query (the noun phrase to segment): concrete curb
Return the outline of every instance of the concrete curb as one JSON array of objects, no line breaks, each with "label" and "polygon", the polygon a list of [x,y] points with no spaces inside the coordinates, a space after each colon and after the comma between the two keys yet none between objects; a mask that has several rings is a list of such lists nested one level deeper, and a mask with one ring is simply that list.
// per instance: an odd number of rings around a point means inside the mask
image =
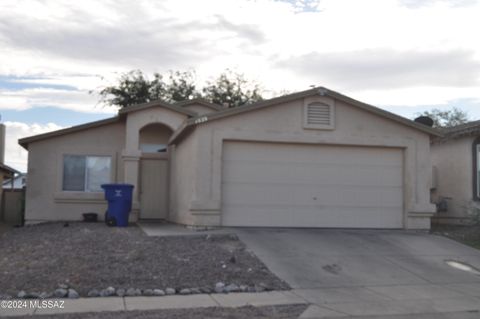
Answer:
[{"label": "concrete curb", "polygon": [[[5,308],[2,303],[0,310],[0,317],[11,316],[38,315],[72,313],[77,313],[113,311],[150,310],[173,309],[191,308],[214,307],[240,307],[248,305],[257,306],[279,305],[292,304],[306,304],[309,302],[289,291],[271,291],[273,292],[250,293],[208,294],[188,295],[184,296],[178,295],[169,296],[135,297],[115,297],[93,298],[65,299],[39,300],[14,300],[22,303],[22,305],[13,309]],[[44,301],[59,301],[63,307],[50,307],[46,305],[36,304],[34,303]]]}]

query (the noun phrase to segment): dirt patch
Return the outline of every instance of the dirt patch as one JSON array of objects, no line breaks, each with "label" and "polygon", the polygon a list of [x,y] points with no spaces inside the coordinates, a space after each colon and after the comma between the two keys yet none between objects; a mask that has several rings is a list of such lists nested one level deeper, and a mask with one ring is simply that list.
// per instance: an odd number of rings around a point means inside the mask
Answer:
[{"label": "dirt patch", "polygon": [[0,236],[4,233],[5,233],[10,230],[13,229],[13,226],[8,224],[6,224],[2,222],[0,222]]},{"label": "dirt patch", "polygon": [[[248,306],[236,308],[204,308],[182,309],[159,310],[139,311],[110,312],[92,313],[65,314],[59,315],[38,315],[34,318],[45,319],[98,319],[96,318],[108,319],[112,318],[119,319],[135,318],[148,319],[197,319],[212,318],[221,319],[225,318],[232,319],[242,319],[246,318],[251,319],[276,318],[281,319],[291,319],[298,318],[308,306],[306,305],[282,305],[280,306],[270,306],[258,307]],[[33,318],[30,316],[24,316],[22,317],[7,317],[10,318]]]},{"label": "dirt patch", "polygon": [[444,236],[460,242],[473,247],[480,249],[480,225],[471,225],[467,226],[461,225],[447,225],[433,224],[431,229],[431,233]]},{"label": "dirt patch", "polygon": [[16,295],[20,290],[39,293],[45,291],[50,292],[58,288],[58,284],[67,283],[85,297],[92,288],[101,289],[111,286],[117,288],[164,289],[168,287],[177,288],[213,287],[218,281],[250,286],[262,283],[270,289],[276,290],[289,289],[288,285],[272,274],[257,257],[245,249],[245,245],[234,235],[211,235],[164,237],[148,237],[136,226],[124,228],[110,228],[101,223],[71,223],[65,228],[63,223],[50,223],[14,229],[0,236],[0,294]]}]

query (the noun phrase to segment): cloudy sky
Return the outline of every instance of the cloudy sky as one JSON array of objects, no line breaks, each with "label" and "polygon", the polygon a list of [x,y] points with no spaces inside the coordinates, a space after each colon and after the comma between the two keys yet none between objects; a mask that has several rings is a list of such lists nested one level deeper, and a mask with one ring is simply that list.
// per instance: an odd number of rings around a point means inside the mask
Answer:
[{"label": "cloudy sky", "polygon": [[16,145],[18,138],[112,116],[116,110],[97,104],[98,96],[88,92],[112,83],[119,74],[134,69],[140,69],[148,73],[195,69],[199,84],[229,67],[262,84],[268,96],[284,90],[293,91],[308,89],[310,85],[320,85],[410,118],[419,112],[433,108],[448,109],[454,106],[467,110],[472,119],[480,119],[480,42],[477,37],[480,26],[480,0],[344,0],[294,1],[263,0],[253,1],[213,0],[193,1],[173,0],[157,1],[137,0],[69,1],[1,0],[0,8],[0,113],[7,128],[6,163],[23,171],[26,167],[26,152]]}]

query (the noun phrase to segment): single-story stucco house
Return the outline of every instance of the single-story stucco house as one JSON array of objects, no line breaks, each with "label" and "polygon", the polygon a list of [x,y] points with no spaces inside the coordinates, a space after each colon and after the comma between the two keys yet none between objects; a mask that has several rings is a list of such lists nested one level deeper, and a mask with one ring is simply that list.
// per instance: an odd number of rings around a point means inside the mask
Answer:
[{"label": "single-story stucco house", "polygon": [[430,156],[430,137],[440,135],[436,130],[324,88],[320,87],[236,108],[228,109],[197,99],[174,104],[158,101],[124,108],[113,118],[22,139],[18,142],[29,151],[26,219],[29,223],[52,220],[79,220],[84,212],[96,212],[103,216],[106,206],[100,184],[110,182],[126,182],[134,185],[132,219],[164,219],[177,223],[193,226],[339,227],[352,228],[428,228],[436,206],[430,202],[431,165]]},{"label": "single-story stucco house", "polygon": [[432,138],[431,151],[432,163],[434,171],[434,181],[432,191],[432,200],[438,204],[438,212],[435,217],[438,222],[458,224],[470,223],[476,211],[480,213],[480,121],[475,121],[442,130],[443,137]]}]

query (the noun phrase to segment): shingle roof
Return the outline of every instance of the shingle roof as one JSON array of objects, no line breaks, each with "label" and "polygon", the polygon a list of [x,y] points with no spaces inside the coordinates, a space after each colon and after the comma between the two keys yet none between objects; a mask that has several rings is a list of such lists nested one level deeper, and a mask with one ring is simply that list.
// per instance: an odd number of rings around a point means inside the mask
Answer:
[{"label": "shingle roof", "polygon": [[[331,97],[357,107],[371,113],[387,118],[391,120],[424,132],[432,136],[442,137],[442,132],[379,108],[356,100],[336,92],[323,87],[317,87],[308,90],[277,97],[238,107],[226,109],[219,105],[214,104],[202,99],[196,99],[172,104],[164,101],[154,101],[147,103],[126,107],[120,110],[118,116],[108,119],[89,123],[39,135],[24,138],[19,140],[19,144],[27,149],[29,143],[36,141],[79,131],[120,121],[127,113],[138,111],[152,107],[158,106],[182,113],[190,117],[173,135],[170,141],[172,144],[197,125],[247,112],[256,110],[310,96],[320,95]],[[183,107],[183,106],[198,103],[220,110],[204,115],[200,115]]]},{"label": "shingle roof", "polygon": [[444,142],[453,139],[461,138],[462,137],[476,135],[480,135],[480,120],[477,120],[462,124],[452,127],[446,128],[439,130],[443,133],[443,137],[438,137],[432,141],[434,142]]},{"label": "shingle roof", "polygon": [[0,163],[0,170],[3,175],[8,177],[12,177],[10,176],[17,173],[19,174],[21,173],[17,170],[9,166],[2,163]]},{"label": "shingle roof", "polygon": [[169,142],[174,143],[185,134],[191,131],[191,128],[200,124],[204,125],[211,121],[247,112],[252,111],[279,104],[288,102],[305,97],[318,95],[331,97],[357,107],[371,113],[387,118],[391,120],[413,128],[424,132],[432,136],[442,136],[441,131],[416,122],[371,105],[364,103],[323,87],[318,87],[308,90],[273,98],[242,106],[228,109],[188,119],[186,125],[182,128],[176,131]]}]

